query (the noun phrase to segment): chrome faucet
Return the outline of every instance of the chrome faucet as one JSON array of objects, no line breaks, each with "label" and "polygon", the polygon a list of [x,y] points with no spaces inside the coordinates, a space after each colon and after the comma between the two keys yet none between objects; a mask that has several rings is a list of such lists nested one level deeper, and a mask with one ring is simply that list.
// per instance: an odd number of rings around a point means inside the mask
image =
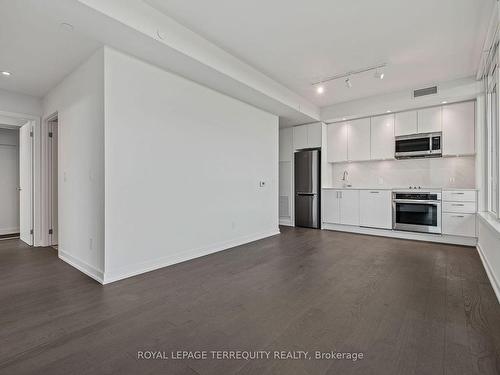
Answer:
[{"label": "chrome faucet", "polygon": [[343,173],[342,181],[347,181],[348,173],[348,171],[346,170],[344,170]]}]

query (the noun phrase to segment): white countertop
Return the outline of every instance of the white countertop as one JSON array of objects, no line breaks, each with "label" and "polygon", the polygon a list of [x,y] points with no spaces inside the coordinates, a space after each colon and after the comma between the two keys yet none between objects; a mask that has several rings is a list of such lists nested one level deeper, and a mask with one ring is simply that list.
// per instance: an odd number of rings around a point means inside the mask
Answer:
[{"label": "white countertop", "polygon": [[475,191],[479,189],[474,188],[439,188],[433,187],[435,188],[424,187],[420,189],[409,189],[409,186],[403,187],[360,187],[356,186],[348,187],[338,187],[322,187],[323,190],[387,190],[391,191],[396,190],[405,190],[403,191],[412,190],[416,191],[421,190],[434,190],[457,191],[455,190],[464,191]]}]

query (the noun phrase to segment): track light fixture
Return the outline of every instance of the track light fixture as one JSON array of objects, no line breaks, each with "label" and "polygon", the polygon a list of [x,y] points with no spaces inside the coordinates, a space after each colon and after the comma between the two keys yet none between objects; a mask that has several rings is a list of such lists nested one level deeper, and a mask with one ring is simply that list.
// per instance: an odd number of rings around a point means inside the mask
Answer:
[{"label": "track light fixture", "polygon": [[345,79],[345,84],[347,88],[352,88],[351,76],[371,71],[375,71],[374,77],[381,80],[385,77],[384,69],[387,65],[386,63],[377,65],[351,71],[326,78],[316,82],[311,83],[312,86],[315,87],[318,94],[323,94],[325,90],[324,84],[328,82],[333,81],[339,79]]}]

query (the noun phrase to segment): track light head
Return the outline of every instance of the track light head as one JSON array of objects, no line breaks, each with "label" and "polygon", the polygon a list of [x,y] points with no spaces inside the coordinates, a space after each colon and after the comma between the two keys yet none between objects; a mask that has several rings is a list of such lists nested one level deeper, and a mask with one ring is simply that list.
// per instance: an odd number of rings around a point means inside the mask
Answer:
[{"label": "track light head", "polygon": [[347,79],[346,77],[345,84],[347,88],[352,88],[352,84],[350,78],[348,77]]},{"label": "track light head", "polygon": [[375,75],[374,74],[375,78],[382,80],[383,78],[384,80],[385,73],[378,70],[376,70]]}]

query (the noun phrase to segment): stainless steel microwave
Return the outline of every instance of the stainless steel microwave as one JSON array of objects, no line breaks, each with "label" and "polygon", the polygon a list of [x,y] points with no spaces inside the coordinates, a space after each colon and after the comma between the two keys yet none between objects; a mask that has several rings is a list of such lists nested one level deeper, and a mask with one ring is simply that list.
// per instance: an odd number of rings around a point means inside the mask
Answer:
[{"label": "stainless steel microwave", "polygon": [[399,136],[395,137],[395,159],[430,157],[442,157],[442,132],[437,132],[435,133],[430,133]]}]

